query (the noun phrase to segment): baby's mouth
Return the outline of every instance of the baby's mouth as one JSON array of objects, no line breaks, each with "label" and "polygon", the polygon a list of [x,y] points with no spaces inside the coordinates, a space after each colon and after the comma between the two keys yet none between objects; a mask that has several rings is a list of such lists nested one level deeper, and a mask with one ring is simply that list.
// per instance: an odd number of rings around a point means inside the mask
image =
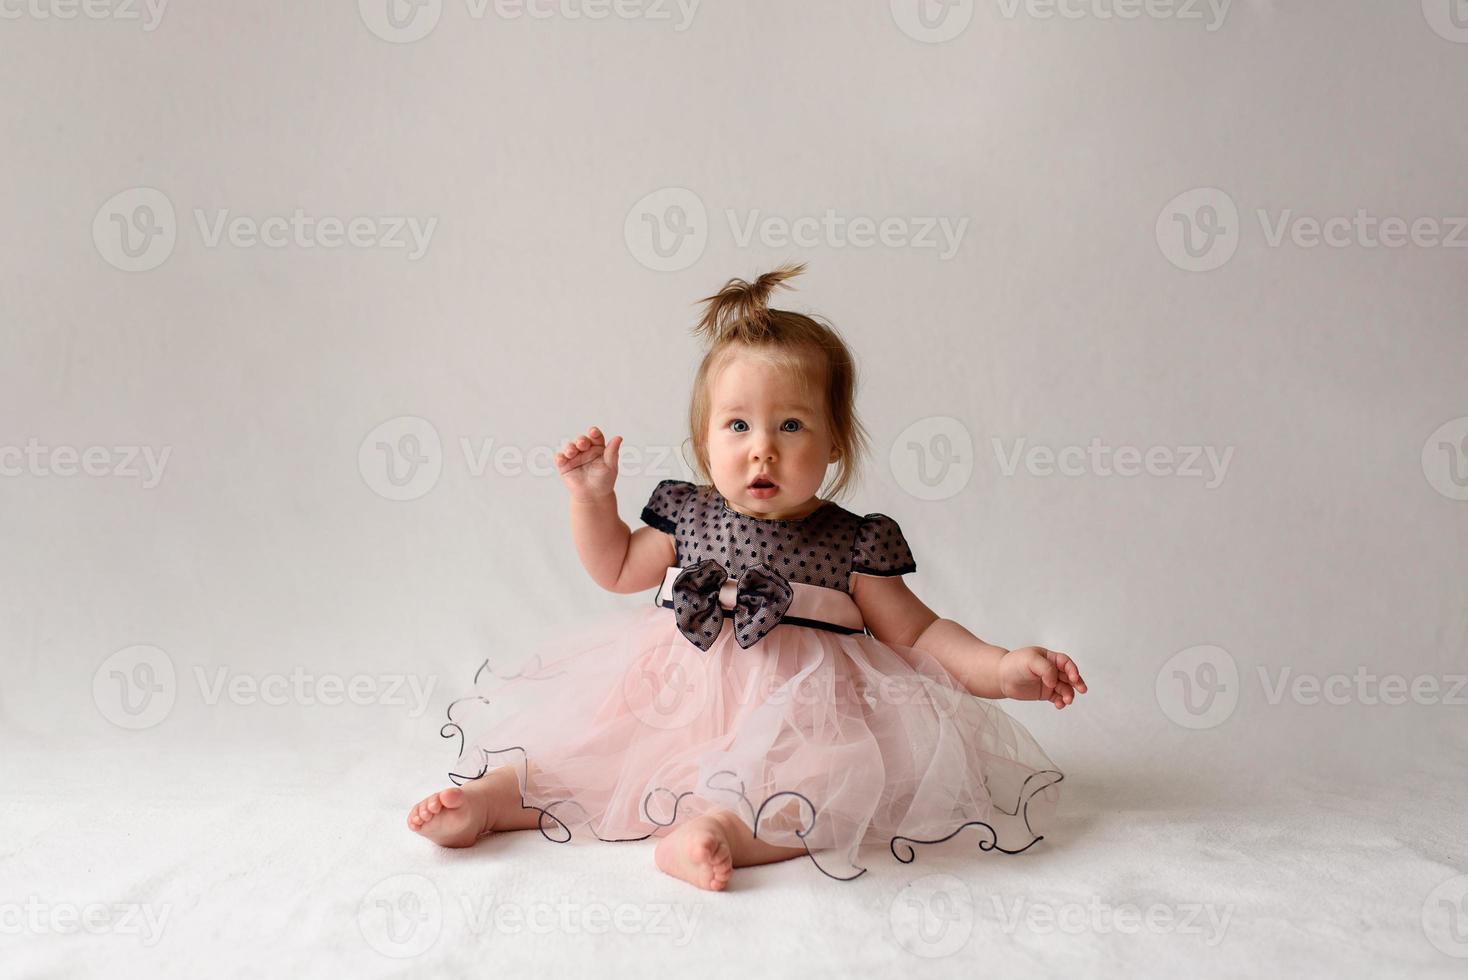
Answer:
[{"label": "baby's mouth", "polygon": [[778,485],[766,479],[757,479],[749,485],[751,489],[773,489]]}]

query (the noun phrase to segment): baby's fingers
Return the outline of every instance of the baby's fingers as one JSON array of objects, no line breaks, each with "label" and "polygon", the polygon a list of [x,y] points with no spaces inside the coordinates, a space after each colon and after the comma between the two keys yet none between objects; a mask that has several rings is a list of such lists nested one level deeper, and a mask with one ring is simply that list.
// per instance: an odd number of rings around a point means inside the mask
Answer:
[{"label": "baby's fingers", "polygon": [[1042,657],[1036,657],[1031,662],[1031,670],[1041,681],[1046,692],[1045,697],[1049,697],[1051,692],[1056,686],[1059,680],[1059,674],[1056,666],[1047,659]]},{"label": "baby's fingers", "polygon": [[1056,651],[1051,651],[1055,663],[1063,675],[1071,685],[1083,693],[1086,691],[1086,685],[1071,657],[1067,654]]},{"label": "baby's fingers", "polygon": [[587,451],[594,447],[599,447],[605,445],[605,438],[597,426],[593,426],[588,429],[586,434],[577,437],[566,444],[578,451]]},{"label": "baby's fingers", "polygon": [[586,433],[565,442],[559,453],[569,459],[573,459],[581,453],[586,452],[594,447],[600,447],[605,445],[605,438],[597,426],[591,426]]}]

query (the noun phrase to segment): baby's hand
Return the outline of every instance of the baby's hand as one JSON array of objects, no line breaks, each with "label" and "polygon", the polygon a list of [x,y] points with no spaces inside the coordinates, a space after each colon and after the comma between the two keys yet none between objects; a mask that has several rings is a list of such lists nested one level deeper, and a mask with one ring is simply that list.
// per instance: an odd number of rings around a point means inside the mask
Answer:
[{"label": "baby's hand", "polygon": [[999,671],[1001,691],[1005,697],[1023,700],[1050,700],[1058,709],[1072,703],[1077,692],[1086,693],[1087,687],[1072,659],[1064,653],[1033,646],[1011,650],[1001,658]]},{"label": "baby's hand", "polygon": [[586,434],[566,443],[555,457],[557,467],[573,499],[589,501],[604,497],[613,492],[618,470],[618,452],[623,437],[614,437],[609,443],[597,426],[591,426]]}]

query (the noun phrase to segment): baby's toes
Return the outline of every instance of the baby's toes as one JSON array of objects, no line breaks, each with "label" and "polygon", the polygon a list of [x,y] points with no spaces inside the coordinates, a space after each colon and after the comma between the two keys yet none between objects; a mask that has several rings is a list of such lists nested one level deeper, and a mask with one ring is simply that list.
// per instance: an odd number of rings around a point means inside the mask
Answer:
[{"label": "baby's toes", "polygon": [[710,834],[698,841],[695,851],[695,858],[708,872],[711,879],[716,879],[721,876],[727,878],[732,868],[732,852],[726,839],[717,834]]},{"label": "baby's toes", "polygon": [[732,875],[732,854],[727,842],[719,841],[714,848],[709,867],[710,873],[710,887],[715,890],[719,890],[725,887]]},{"label": "baby's toes", "polygon": [[731,876],[733,868],[732,857],[730,850],[727,845],[721,843],[715,850],[713,858],[709,864],[715,878],[726,880]]}]

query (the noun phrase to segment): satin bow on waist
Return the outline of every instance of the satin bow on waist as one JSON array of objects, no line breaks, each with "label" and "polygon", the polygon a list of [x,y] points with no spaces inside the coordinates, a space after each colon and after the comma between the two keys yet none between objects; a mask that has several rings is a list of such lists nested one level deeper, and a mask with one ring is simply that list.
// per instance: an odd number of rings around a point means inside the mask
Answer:
[{"label": "satin bow on waist", "polygon": [[[684,568],[674,579],[671,590],[678,630],[692,643],[706,653],[721,633],[725,611],[719,600],[720,591],[730,578],[723,566],[715,559],[710,558]],[[764,562],[747,567],[737,578],[733,609],[735,638],[740,648],[747,648],[760,640],[780,623],[791,603],[794,593],[789,581]]]}]

